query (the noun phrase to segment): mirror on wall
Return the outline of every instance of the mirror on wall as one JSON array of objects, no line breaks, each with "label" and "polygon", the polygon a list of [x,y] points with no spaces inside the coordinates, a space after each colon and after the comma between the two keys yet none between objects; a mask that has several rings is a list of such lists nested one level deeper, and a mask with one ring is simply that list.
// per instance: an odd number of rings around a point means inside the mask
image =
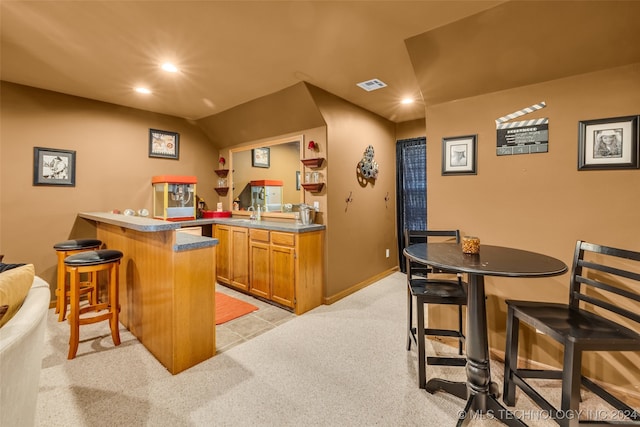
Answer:
[{"label": "mirror on wall", "polygon": [[274,141],[268,141],[262,144],[236,148],[230,150],[231,181],[231,204],[238,202],[238,210],[245,211],[251,206],[256,210],[259,203],[263,212],[286,214],[296,210],[299,204],[303,202],[303,190],[300,185],[301,161],[301,148],[303,141],[301,136]]}]

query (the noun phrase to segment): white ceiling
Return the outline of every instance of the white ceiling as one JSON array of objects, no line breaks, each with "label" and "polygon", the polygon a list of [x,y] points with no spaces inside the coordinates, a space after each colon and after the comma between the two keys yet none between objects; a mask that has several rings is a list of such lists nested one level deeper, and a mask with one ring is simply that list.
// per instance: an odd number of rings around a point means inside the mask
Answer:
[{"label": "white ceiling", "polygon": [[[7,81],[145,110],[191,119],[200,119],[304,81],[308,82],[395,122],[423,118],[425,110],[405,42],[409,38],[497,5],[504,1],[126,1],[20,1],[4,0],[0,3],[1,79]],[[388,87],[372,92],[361,90],[356,83],[373,78],[381,79]],[[174,75],[158,68],[165,61],[174,62],[182,71]],[[146,86],[153,90],[152,96],[133,93],[134,86]],[[414,96],[420,101],[412,105],[399,105],[400,98]]]}]

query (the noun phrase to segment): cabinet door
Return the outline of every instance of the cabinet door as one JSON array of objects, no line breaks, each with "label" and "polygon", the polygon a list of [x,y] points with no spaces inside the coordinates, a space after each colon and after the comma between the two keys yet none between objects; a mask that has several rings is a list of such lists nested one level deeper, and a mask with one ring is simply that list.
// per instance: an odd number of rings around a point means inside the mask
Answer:
[{"label": "cabinet door", "polygon": [[271,273],[272,295],[271,299],[275,302],[287,307],[294,308],[295,270],[295,249],[292,247],[281,246],[272,244],[270,249],[271,257]]},{"label": "cabinet door", "polygon": [[249,255],[249,250],[248,229],[240,227],[231,227],[231,246],[232,250],[231,257],[231,285],[241,290],[248,291],[249,287],[249,263],[248,259]]},{"label": "cabinet door", "polygon": [[231,284],[231,238],[230,227],[222,225],[215,225],[215,236],[218,240],[218,244],[216,247],[216,277],[218,282],[227,284]]},{"label": "cabinet door", "polygon": [[270,248],[268,243],[252,241],[250,243],[250,254],[249,258],[250,264],[250,293],[267,299],[271,299],[271,293],[269,269],[270,259]]}]

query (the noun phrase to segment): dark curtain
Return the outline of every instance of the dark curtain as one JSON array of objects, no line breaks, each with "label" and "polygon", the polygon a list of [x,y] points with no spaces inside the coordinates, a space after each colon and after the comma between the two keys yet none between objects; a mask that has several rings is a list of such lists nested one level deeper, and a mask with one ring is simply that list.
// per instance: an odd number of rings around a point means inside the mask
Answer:
[{"label": "dark curtain", "polygon": [[426,195],[426,137],[397,141],[396,154],[397,186],[396,190],[397,198],[397,211],[399,262],[401,271],[406,273],[405,261],[402,252],[404,245],[404,229],[415,230],[426,230],[427,226]]}]

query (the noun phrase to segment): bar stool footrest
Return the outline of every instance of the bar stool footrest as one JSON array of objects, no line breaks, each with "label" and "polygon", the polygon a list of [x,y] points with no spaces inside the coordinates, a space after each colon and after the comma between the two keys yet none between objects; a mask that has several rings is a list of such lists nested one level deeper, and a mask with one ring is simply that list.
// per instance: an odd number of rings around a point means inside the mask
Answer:
[{"label": "bar stool footrest", "polygon": [[105,313],[97,315],[94,316],[81,318],[78,320],[78,324],[81,325],[91,324],[111,319],[111,313]]},{"label": "bar stool footrest", "polygon": [[109,303],[101,303],[97,305],[91,305],[82,307],[78,310],[80,315],[91,312],[96,312],[104,310],[108,310],[110,308]]}]

